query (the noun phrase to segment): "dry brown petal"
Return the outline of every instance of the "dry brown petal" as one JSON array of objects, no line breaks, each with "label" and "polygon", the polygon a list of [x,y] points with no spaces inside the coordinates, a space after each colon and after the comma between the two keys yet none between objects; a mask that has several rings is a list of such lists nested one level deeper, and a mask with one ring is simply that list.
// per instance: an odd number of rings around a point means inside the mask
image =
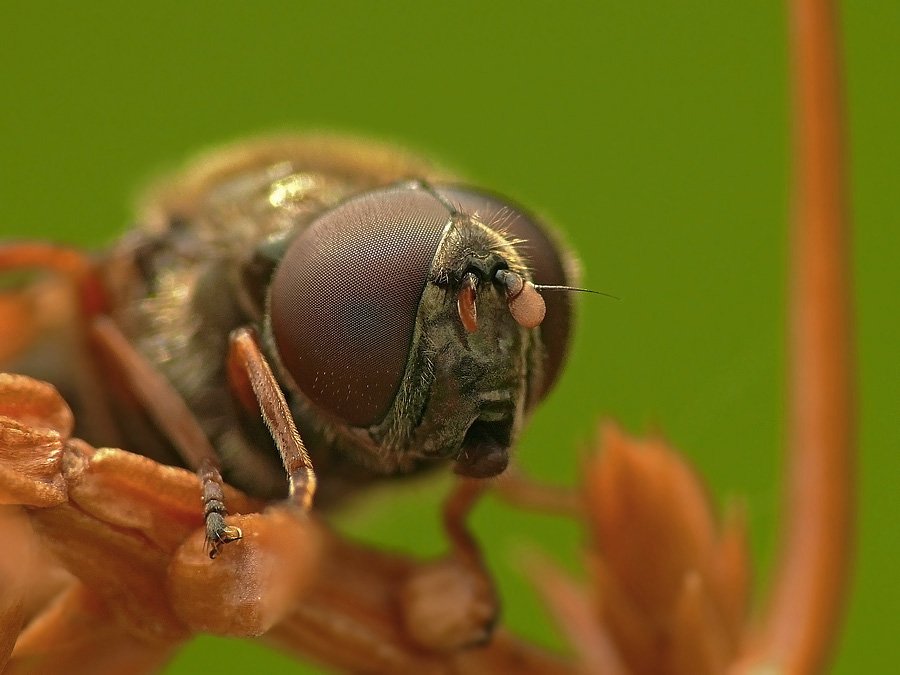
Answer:
[{"label": "dry brown petal", "polygon": [[[42,588],[67,590],[48,606],[49,593],[41,596],[42,611],[25,629],[7,666],[12,673],[69,672],[84,673],[151,672],[167,660],[180,643],[199,630],[232,635],[258,635],[289,614],[264,635],[266,640],[350,671],[430,673],[525,672],[572,673],[572,667],[501,634],[482,649],[440,654],[423,648],[411,637],[397,598],[435,567],[342,542],[313,519],[299,519],[284,506],[263,513],[230,517],[244,532],[245,540],[226,546],[215,561],[210,561],[205,550],[199,484],[194,474],[115,449],[95,450],[75,438],[65,442],[57,431],[30,428],[8,417],[2,427],[13,441],[4,447],[10,457],[18,450],[49,465],[64,502],[45,508],[30,508],[31,524],[68,572]],[[6,598],[5,636],[16,635],[24,616],[21,594]],[[231,510],[255,511],[260,505],[226,486],[226,500]],[[65,427],[66,408],[56,419],[44,407],[29,421]],[[3,465],[20,483],[30,477],[13,471],[9,462]],[[320,543],[328,562],[318,566]],[[50,388],[44,402],[59,400]],[[27,496],[34,502],[37,489],[30,485]]]},{"label": "dry brown petal", "polygon": [[66,673],[70,675],[140,675],[158,672],[171,657],[178,646],[177,642],[145,641],[135,636],[115,620],[105,606],[82,585],[76,584],[23,633],[16,645],[13,656],[3,675],[42,675],[52,673]]},{"label": "dry brown petal", "polygon": [[541,649],[522,642],[509,635],[506,631],[498,630],[489,645],[483,648],[464,650],[458,652],[445,672],[455,675],[491,675],[515,673],[517,675],[572,675],[579,674],[600,675],[596,672],[587,671]]},{"label": "dry brown petal", "polygon": [[63,440],[58,432],[48,428],[36,429],[13,418],[0,416],[0,504],[22,505],[44,507],[59,504],[66,500],[66,483],[62,474]]},{"label": "dry brown petal", "polygon": [[0,673],[3,671],[25,619],[26,590],[27,572],[30,566],[33,552],[31,546],[30,527],[18,509],[0,506],[0,540],[4,549],[0,559]]},{"label": "dry brown petal", "polygon": [[226,636],[249,637],[262,635],[283,618],[299,603],[316,578],[322,549],[320,529],[312,519],[287,506],[269,508],[265,513],[230,517],[227,522],[242,529],[243,539],[223,546],[215,559],[210,559],[203,529],[198,530],[181,545],[169,567],[167,585],[169,596],[176,613],[192,630]]},{"label": "dry brown petal", "polygon": [[174,615],[165,595],[165,572],[171,554],[155,546],[138,531],[115,528],[67,503],[54,508],[32,512],[32,521],[36,531],[42,535],[50,549],[67,569],[98,595],[130,632],[150,640],[179,640],[187,638],[191,631]]},{"label": "dry brown petal", "polygon": [[734,654],[727,631],[700,575],[696,573],[689,573],[683,580],[680,596],[675,606],[668,638],[665,643],[664,668],[660,671],[674,675],[721,675],[726,669]]},{"label": "dry brown petal", "polygon": [[608,633],[593,605],[590,596],[555,565],[541,557],[534,556],[529,562],[527,569],[533,584],[538,591],[544,603],[577,652],[580,665],[585,672],[609,675],[623,675],[627,672],[614,642]]},{"label": "dry brown petal", "polygon": [[661,628],[659,622],[653,622],[641,613],[600,556],[593,556],[588,560],[597,600],[596,603],[597,613],[605,629],[613,638],[617,648],[630,672],[649,675],[660,672],[660,660],[659,645]]},{"label": "dry brown petal", "polygon": [[732,649],[737,650],[741,645],[744,635],[744,626],[747,616],[751,582],[750,556],[745,509],[733,503],[726,511],[722,532],[716,546],[713,571],[713,576],[710,580],[712,598],[716,603],[731,640]]},{"label": "dry brown petal", "polygon": [[33,303],[20,292],[7,292],[0,293],[0,363],[7,363],[20,353],[35,339],[36,327],[33,320],[34,312]]},{"label": "dry brown petal", "polygon": [[[55,508],[36,511],[31,515],[35,526],[64,565],[100,597],[117,617],[137,636],[152,640],[182,640],[193,632],[175,613],[165,592],[168,566],[173,553],[194,531],[201,530],[203,525],[199,482],[194,474],[184,470],[160,465],[146,458],[115,449],[85,450],[73,444],[68,461],[78,469],[70,472],[70,502]],[[252,502],[229,488],[225,493],[228,505],[250,509]]]},{"label": "dry brown petal", "polygon": [[748,593],[749,571],[745,525],[739,511],[731,512],[724,534],[719,535],[704,485],[686,462],[660,440],[640,441],[627,438],[616,428],[608,424],[603,431],[603,452],[587,465],[585,501],[595,541],[600,554],[589,561],[598,596],[597,609],[632,672],[641,673],[715,672],[734,655],[740,643]]},{"label": "dry brown petal", "polygon": [[1,619],[0,639],[15,639],[18,631],[11,631],[12,614],[6,613],[16,604],[11,599],[20,596],[24,625],[47,607],[53,599],[75,581],[43,547],[42,543],[33,530],[27,515],[22,508],[9,506],[0,506],[0,540],[3,552],[0,558],[0,608]]},{"label": "dry brown petal", "polygon": [[[203,519],[200,487],[196,474],[180,468],[161,465],[145,457],[115,449],[103,448],[94,453],[78,478],[70,487],[70,498],[78,508],[113,527],[134,531],[162,550],[171,553],[195,530],[203,526]],[[241,493],[226,486],[225,491],[227,508],[233,513],[244,513],[258,510],[259,503],[250,500]]]},{"label": "dry brown petal", "polygon": [[628,438],[612,425],[606,425],[602,432],[604,452],[586,468],[586,500],[595,538],[612,572],[638,607],[650,617],[666,613],[678,596],[684,576],[689,570],[698,570],[706,578],[709,573],[715,542],[715,522],[703,485],[688,464],[659,440],[639,441]]},{"label": "dry brown petal", "polygon": [[450,652],[477,644],[483,644],[490,636],[497,611],[497,601],[491,582],[480,568],[476,568],[456,557],[452,556],[418,567],[399,591],[399,601],[402,608],[404,625],[409,635],[422,646],[441,652]]},{"label": "dry brown petal", "polygon": [[337,671],[384,673],[444,673],[449,671],[442,659],[418,646],[407,637],[396,600],[399,590],[409,577],[415,565],[409,558],[354,546],[325,531],[322,571],[310,592],[283,621],[273,627],[262,639],[280,648],[297,654],[302,658],[316,660]]},{"label": "dry brown petal", "polygon": [[71,436],[74,423],[72,412],[54,387],[50,384],[21,375],[5,373],[0,373],[0,415],[16,420],[25,426],[43,430],[52,429],[60,435],[63,442]]},{"label": "dry brown petal", "polygon": [[63,447],[73,428],[72,413],[53,386],[21,375],[0,373],[0,504],[10,504],[36,506],[49,506],[61,503],[66,499],[65,483],[62,473]]},{"label": "dry brown petal", "polygon": [[0,672],[6,672],[4,669],[8,661],[24,621],[23,590],[20,583],[9,578],[0,570],[0,583],[4,584],[0,592]]}]

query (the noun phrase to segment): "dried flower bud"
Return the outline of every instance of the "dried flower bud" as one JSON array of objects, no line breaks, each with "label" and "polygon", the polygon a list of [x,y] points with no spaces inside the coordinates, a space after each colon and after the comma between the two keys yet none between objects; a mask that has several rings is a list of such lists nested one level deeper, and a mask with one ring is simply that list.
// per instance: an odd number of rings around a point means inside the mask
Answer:
[{"label": "dried flower bud", "polygon": [[601,619],[632,673],[718,673],[736,654],[746,602],[748,567],[743,521],[732,517],[725,533],[719,532],[704,485],[690,466],[661,440],[631,440],[610,424],[602,430],[603,452],[590,460],[586,469],[585,501],[595,549],[591,563]]}]

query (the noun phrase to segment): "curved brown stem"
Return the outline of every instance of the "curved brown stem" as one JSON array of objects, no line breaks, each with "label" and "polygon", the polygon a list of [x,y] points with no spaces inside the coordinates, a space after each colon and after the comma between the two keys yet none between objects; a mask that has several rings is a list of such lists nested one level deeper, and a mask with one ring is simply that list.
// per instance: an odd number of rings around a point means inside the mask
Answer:
[{"label": "curved brown stem", "polygon": [[780,563],[762,628],[745,662],[777,666],[780,673],[816,673],[824,667],[838,629],[846,591],[853,541],[855,433],[849,266],[848,210],[845,185],[835,8],[829,0],[791,0],[796,175],[792,252],[789,439],[784,532]]}]

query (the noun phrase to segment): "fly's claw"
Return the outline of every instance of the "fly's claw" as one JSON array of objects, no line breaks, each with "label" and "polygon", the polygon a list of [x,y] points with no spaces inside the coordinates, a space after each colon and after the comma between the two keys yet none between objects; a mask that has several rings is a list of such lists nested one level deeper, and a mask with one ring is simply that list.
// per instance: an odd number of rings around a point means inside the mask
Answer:
[{"label": "fly's claw", "polygon": [[221,477],[218,470],[210,466],[203,466],[199,472],[202,486],[202,498],[206,528],[206,542],[209,549],[209,558],[216,558],[222,545],[241,539],[244,535],[239,527],[227,525],[225,521],[227,514],[224,493],[221,486]]},{"label": "fly's claw", "polygon": [[212,560],[217,556],[222,546],[229,543],[239,540],[243,538],[243,531],[238,527],[225,525],[225,522],[221,514],[215,513],[207,517],[206,533],[207,544],[209,548],[209,556]]}]

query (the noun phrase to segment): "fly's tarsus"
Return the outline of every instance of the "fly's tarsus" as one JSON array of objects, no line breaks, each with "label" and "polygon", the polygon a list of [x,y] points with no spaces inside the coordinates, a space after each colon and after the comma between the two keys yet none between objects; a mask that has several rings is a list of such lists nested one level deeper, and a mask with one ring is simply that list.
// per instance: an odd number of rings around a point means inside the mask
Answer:
[{"label": "fly's tarsus", "polygon": [[203,463],[198,473],[201,484],[203,508],[206,531],[206,539],[210,558],[215,558],[223,545],[241,539],[243,534],[240,528],[227,525],[225,521],[227,513],[221,475],[218,469],[208,461]]}]

